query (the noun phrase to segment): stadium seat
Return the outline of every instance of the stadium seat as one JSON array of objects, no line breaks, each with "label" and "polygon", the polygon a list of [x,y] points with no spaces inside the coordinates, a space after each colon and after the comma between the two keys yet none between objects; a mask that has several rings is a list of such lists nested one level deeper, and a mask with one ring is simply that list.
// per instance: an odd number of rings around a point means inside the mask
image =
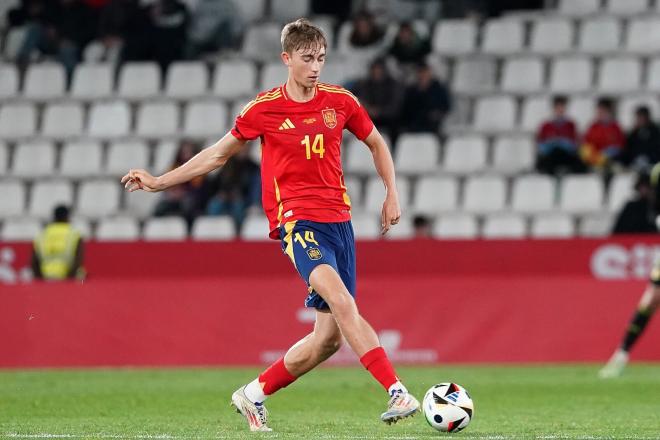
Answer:
[{"label": "stadium seat", "polygon": [[72,206],[74,198],[74,190],[73,185],[70,181],[64,180],[39,180],[32,186],[31,193],[29,200],[29,207],[28,211],[31,216],[51,220],[54,208],[58,205],[63,204],[67,206]]},{"label": "stadium seat", "polygon": [[186,99],[198,97],[206,95],[209,81],[209,73],[207,68],[203,62],[195,61],[188,61],[184,62],[175,62],[170,65],[168,69],[165,86],[165,94],[169,97],[179,99]]},{"label": "stadium seat", "polygon": [[106,180],[97,180],[85,181],[80,185],[76,213],[83,216],[91,218],[103,218],[114,214],[118,211],[120,198],[121,184],[114,179],[108,179]]},{"label": "stadium seat", "polygon": [[458,205],[458,199],[459,187],[457,179],[450,177],[429,177],[420,178],[417,183],[412,207],[412,211],[417,214],[422,214],[430,216],[434,216],[440,213],[451,212],[456,210]]},{"label": "stadium seat", "polygon": [[351,220],[353,227],[356,240],[375,240],[381,238],[381,232],[380,217],[375,214],[369,214],[366,213],[362,214],[358,214],[353,216]]},{"label": "stadium seat", "polygon": [[278,22],[287,23],[301,17],[308,17],[311,10],[311,0],[271,0],[270,5],[270,15],[272,19]]},{"label": "stadium seat", "polygon": [[193,101],[188,104],[184,115],[183,134],[187,136],[202,137],[206,138],[211,137],[217,137],[218,139],[226,133],[227,129],[227,120],[228,118],[226,106],[220,103],[212,101]]},{"label": "stadium seat", "polygon": [[19,76],[17,67],[13,64],[4,64],[0,64],[0,99],[15,98],[19,92]]},{"label": "stadium seat", "polygon": [[54,174],[56,152],[55,147],[51,141],[44,140],[20,143],[15,147],[12,171],[13,175],[32,179],[47,176]]},{"label": "stadium seat", "polygon": [[536,156],[536,149],[532,139],[530,137],[516,136],[503,136],[496,139],[493,148],[493,161],[492,170],[502,174],[510,175],[532,170],[534,167]]},{"label": "stadium seat", "polygon": [[514,93],[520,93],[527,94],[539,91],[543,88],[544,79],[543,75],[544,69],[542,60],[538,58],[514,58],[508,60],[505,65],[501,87],[503,91]]},{"label": "stadium seat", "polygon": [[516,121],[516,104],[512,96],[494,96],[479,99],[476,105],[474,125],[475,129],[484,132],[508,131],[514,128]]},{"label": "stadium seat", "polygon": [[436,135],[428,133],[413,134],[407,133],[400,136],[397,142],[397,146],[395,150],[394,160],[396,171],[405,174],[418,174],[436,171],[438,167],[440,154],[440,147],[438,139]]},{"label": "stadium seat", "polygon": [[4,176],[9,170],[9,163],[10,153],[9,146],[0,140],[0,176]]},{"label": "stadium seat", "polygon": [[94,64],[86,63],[76,67],[73,76],[71,88],[71,96],[78,99],[84,99],[89,100],[105,98],[111,96],[113,89],[113,66],[110,64]]},{"label": "stadium seat", "polygon": [[326,62],[321,74],[321,82],[337,85],[346,86],[347,82],[348,82],[364,75],[364,74],[361,64],[349,63],[345,63],[341,60],[336,60],[333,57],[332,62]]},{"label": "stadium seat", "polygon": [[629,16],[642,14],[650,12],[649,4],[649,0],[608,0],[607,3],[605,12],[610,15],[625,16]]},{"label": "stadium seat", "polygon": [[0,194],[3,194],[0,198],[0,218],[17,217],[24,214],[26,202],[26,192],[25,187],[22,182],[14,180],[0,180]]},{"label": "stadium seat", "polygon": [[567,106],[567,115],[574,120],[579,130],[584,131],[593,121],[595,114],[596,99],[592,96],[579,96],[577,97],[571,97]]},{"label": "stadium seat", "polygon": [[559,3],[559,12],[562,14],[578,17],[592,14],[599,13],[601,0],[561,0]]},{"label": "stadium seat", "polygon": [[349,196],[351,201],[351,205],[353,208],[361,206],[363,202],[362,191],[362,184],[360,179],[356,177],[344,176],[344,183],[347,189],[347,192]]},{"label": "stadium seat", "polygon": [[[148,147],[144,142],[136,140],[114,141],[109,147],[107,160],[104,163],[105,167],[104,174],[115,176],[123,176],[132,168],[141,168],[145,169],[149,167],[149,163],[148,159],[149,155]],[[160,171],[153,171],[158,173]]]},{"label": "stadium seat", "polygon": [[260,214],[256,215],[248,216],[244,222],[241,231],[241,239],[248,241],[264,241],[269,240],[269,224],[267,218]]},{"label": "stadium seat", "polygon": [[130,193],[124,191],[124,205],[126,214],[140,219],[144,219],[153,215],[156,205],[162,196],[158,194],[155,194],[142,191],[137,191]]},{"label": "stadium seat", "polygon": [[73,228],[78,231],[83,239],[90,239],[92,236],[92,227],[91,222],[87,219],[83,217],[78,217],[74,215],[74,217],[70,221]]},{"label": "stadium seat", "polygon": [[346,171],[350,173],[371,175],[376,173],[372,154],[368,147],[358,140],[356,139],[351,139],[347,144],[345,148],[346,162]]},{"label": "stadium seat", "polygon": [[[365,209],[371,213],[381,213],[386,194],[385,187],[381,178],[378,176],[370,178],[367,182],[365,192]],[[402,210],[406,210],[409,205],[410,183],[408,179],[404,178],[397,178],[396,182],[399,198],[399,203]]]},{"label": "stadium seat", "polygon": [[59,139],[82,136],[84,128],[84,111],[81,104],[72,102],[66,103],[58,103],[48,105],[43,113],[42,130],[42,135],[46,137]]},{"label": "stadium seat", "polygon": [[187,239],[187,228],[185,220],[180,217],[158,217],[147,219],[144,225],[143,232],[143,237],[145,241],[181,241]]},{"label": "stadium seat", "polygon": [[160,73],[158,65],[154,62],[129,62],[122,65],[119,74],[117,92],[119,97],[130,100],[138,100],[155,96],[160,92]]},{"label": "stadium seat", "polygon": [[578,223],[578,234],[583,237],[591,237],[595,238],[600,237],[605,237],[609,236],[613,228],[615,219],[612,214],[604,213],[598,213],[600,214],[583,216]]},{"label": "stadium seat", "polygon": [[140,236],[140,230],[138,222],[133,217],[115,217],[113,218],[102,218],[97,227],[95,237],[97,241],[131,241],[138,240]]},{"label": "stadium seat", "polygon": [[214,216],[212,217],[206,216],[196,218],[193,226],[191,235],[194,240],[201,241],[224,240],[231,240],[235,238],[235,228],[233,219],[228,216]]},{"label": "stadium seat", "polygon": [[547,175],[534,174],[516,178],[513,183],[512,192],[512,199],[511,206],[514,211],[522,213],[539,213],[552,211],[555,207],[555,181]]},{"label": "stadium seat", "polygon": [[487,58],[469,58],[458,60],[455,67],[455,72],[452,78],[452,91],[457,93],[469,95],[477,94],[482,94],[494,91],[496,86],[495,82],[496,74],[496,64],[495,60]]},{"label": "stadium seat", "polygon": [[524,23],[518,20],[504,19],[491,19],[486,22],[484,32],[484,36],[481,49],[484,53],[496,55],[505,55],[515,53],[521,51],[524,43]]},{"label": "stadium seat", "polygon": [[452,56],[453,55],[466,55],[474,52],[476,46],[477,28],[476,24],[470,19],[460,19],[458,20],[444,20],[437,22],[432,39],[432,47],[434,52],[439,54]]},{"label": "stadium seat", "polygon": [[571,216],[564,214],[556,214],[548,214],[538,215],[532,218],[531,227],[531,236],[535,238],[572,238],[575,234],[575,226],[573,218]]},{"label": "stadium seat", "polygon": [[531,52],[538,54],[548,55],[566,52],[573,49],[574,30],[574,26],[569,20],[560,18],[548,18],[544,17],[534,22],[531,35]]},{"label": "stadium seat", "polygon": [[245,33],[243,42],[242,55],[246,58],[262,62],[277,59],[282,50],[280,41],[281,25],[276,23],[259,23],[250,25]]},{"label": "stadium seat", "polygon": [[551,65],[550,82],[550,89],[554,92],[572,93],[575,92],[584,92],[590,90],[593,84],[593,66],[589,58],[563,57],[561,58],[555,58]]},{"label": "stadium seat", "polygon": [[634,113],[637,107],[643,105],[648,107],[651,113],[651,118],[655,120],[660,116],[660,103],[655,95],[650,93],[644,93],[640,94],[631,94],[623,97],[619,101],[617,107],[618,121],[624,129],[632,129],[634,121]]},{"label": "stadium seat", "polygon": [[464,189],[463,206],[464,210],[471,213],[488,213],[502,211],[505,205],[507,188],[506,181],[501,176],[470,176],[466,181]]},{"label": "stadium seat", "polygon": [[608,58],[603,61],[601,65],[599,79],[598,83],[599,91],[609,94],[619,94],[628,93],[640,89],[642,72],[640,61],[636,58]]},{"label": "stadium seat", "polygon": [[387,240],[408,240],[413,238],[415,234],[413,220],[411,217],[404,213],[397,225],[392,226],[383,238]]},{"label": "stadium seat", "polygon": [[474,216],[467,214],[455,214],[451,215],[445,215],[438,218],[435,222],[433,228],[433,234],[435,238],[442,239],[475,239],[478,235],[478,226],[476,218]]},{"label": "stadium seat", "polygon": [[90,140],[67,143],[63,148],[61,156],[60,167],[60,175],[71,178],[92,177],[97,176],[101,173],[102,159],[102,147],[99,142]]},{"label": "stadium seat", "polygon": [[148,102],[142,104],[138,109],[137,113],[136,132],[137,136],[152,138],[173,136],[179,134],[180,119],[179,108],[174,102]]},{"label": "stadium seat", "polygon": [[239,10],[241,15],[241,18],[248,22],[256,21],[262,19],[265,15],[266,4],[266,0],[243,0],[234,3]]},{"label": "stadium seat", "polygon": [[32,218],[17,218],[15,219],[6,220],[3,224],[0,237],[4,241],[22,241],[29,242],[33,241],[40,232],[42,228],[42,224],[39,220]]},{"label": "stadium seat", "polygon": [[617,51],[621,44],[622,35],[620,21],[615,18],[598,18],[583,21],[580,31],[578,48],[580,52],[587,54],[600,54]]},{"label": "stadium seat", "polygon": [[93,104],[90,110],[88,128],[88,134],[93,137],[102,138],[114,138],[127,136],[131,129],[131,112],[127,103],[122,101],[114,101],[110,102],[102,102]]},{"label": "stadium seat", "polygon": [[526,224],[525,219],[521,215],[509,213],[505,213],[501,214],[493,214],[486,217],[484,223],[482,230],[482,237],[490,239],[508,239],[523,238],[526,234]]},{"label": "stadium seat", "polygon": [[485,138],[473,135],[466,136],[461,136],[451,137],[447,142],[445,148],[445,154],[443,166],[443,170],[450,173],[469,174],[486,168],[487,147]]},{"label": "stadium seat", "polygon": [[33,64],[28,67],[24,81],[23,89],[23,93],[26,98],[37,100],[44,100],[58,98],[64,95],[66,83],[66,77],[64,68],[61,64],[51,63]]},{"label": "stadium seat", "polygon": [[233,99],[245,97],[253,98],[256,94],[257,90],[257,71],[254,63],[246,60],[229,60],[218,63],[215,69],[213,83],[213,93],[222,98],[229,99]]},{"label": "stadium seat", "polygon": [[656,54],[660,49],[660,19],[651,17],[641,17],[643,18],[634,19],[629,22],[626,43],[626,52],[645,54]]},{"label": "stadium seat", "polygon": [[651,91],[656,93],[660,93],[660,58],[657,57],[650,60],[647,71],[646,87]]},{"label": "stadium seat", "polygon": [[266,91],[279,86],[285,83],[287,78],[287,69],[285,65],[283,65],[281,61],[276,61],[265,64],[261,73],[261,79],[259,87],[259,90]]},{"label": "stadium seat", "polygon": [[531,96],[525,99],[522,104],[520,128],[521,130],[535,133],[540,127],[543,122],[551,116],[552,98],[549,96],[541,95],[543,96]]},{"label": "stadium seat", "polygon": [[178,142],[167,140],[157,143],[155,150],[155,157],[153,167],[155,172],[161,174],[171,169],[179,146]]},{"label": "stadium seat", "polygon": [[5,139],[14,139],[34,136],[37,128],[37,111],[34,105],[27,103],[14,103],[3,105],[0,109],[0,138]]},{"label": "stadium seat", "polygon": [[574,214],[584,214],[601,210],[604,198],[604,190],[603,183],[600,176],[596,175],[568,175],[563,177],[560,183],[560,209],[564,212]]},{"label": "stadium seat", "polygon": [[618,174],[613,177],[609,185],[607,208],[610,212],[618,212],[622,209],[626,202],[632,198],[634,194],[634,186],[636,178],[635,174],[631,173],[627,173],[625,174]]},{"label": "stadium seat", "polygon": [[9,28],[4,39],[4,58],[9,61],[13,61],[16,60],[19,51],[25,38],[27,26],[19,26],[15,27]]}]

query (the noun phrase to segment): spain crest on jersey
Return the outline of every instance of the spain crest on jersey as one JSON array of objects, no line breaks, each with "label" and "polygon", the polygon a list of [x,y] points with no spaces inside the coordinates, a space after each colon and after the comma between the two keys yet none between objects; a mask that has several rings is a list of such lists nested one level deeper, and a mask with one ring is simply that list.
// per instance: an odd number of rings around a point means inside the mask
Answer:
[{"label": "spain crest on jersey", "polygon": [[322,111],[323,119],[326,126],[331,129],[337,126],[337,119],[335,109],[325,109],[323,110]]}]

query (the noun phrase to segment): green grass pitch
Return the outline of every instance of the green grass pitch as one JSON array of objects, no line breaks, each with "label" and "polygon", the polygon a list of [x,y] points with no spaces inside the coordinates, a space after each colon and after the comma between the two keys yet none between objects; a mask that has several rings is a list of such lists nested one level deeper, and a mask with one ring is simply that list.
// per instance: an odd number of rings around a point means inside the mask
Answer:
[{"label": "green grass pitch", "polygon": [[660,364],[638,364],[630,367],[620,379],[603,381],[596,378],[597,365],[479,366],[449,366],[399,369],[399,373],[419,399],[432,384],[452,380],[468,388],[475,403],[475,417],[466,430],[456,434],[441,434],[431,429],[421,415],[391,426],[385,425],[378,419],[386,404],[387,396],[363,369],[357,368],[327,368],[314,371],[267,401],[274,433],[248,433],[245,421],[229,408],[231,391],[256,376],[258,369],[120,369],[74,370],[0,370],[0,438],[179,439],[435,439],[450,436],[455,439],[608,439],[613,438],[660,439]]}]

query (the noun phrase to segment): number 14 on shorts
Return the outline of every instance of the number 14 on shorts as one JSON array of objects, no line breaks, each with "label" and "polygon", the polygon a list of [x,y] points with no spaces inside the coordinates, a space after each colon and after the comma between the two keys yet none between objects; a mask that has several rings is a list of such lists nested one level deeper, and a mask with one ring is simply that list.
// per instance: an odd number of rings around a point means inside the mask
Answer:
[{"label": "number 14 on shorts", "polygon": [[315,240],[313,231],[304,231],[304,239],[300,232],[296,232],[294,236],[294,241],[299,243],[302,247],[304,249],[308,248],[307,247],[307,243],[312,243],[316,245],[317,246],[319,246],[319,243]]}]

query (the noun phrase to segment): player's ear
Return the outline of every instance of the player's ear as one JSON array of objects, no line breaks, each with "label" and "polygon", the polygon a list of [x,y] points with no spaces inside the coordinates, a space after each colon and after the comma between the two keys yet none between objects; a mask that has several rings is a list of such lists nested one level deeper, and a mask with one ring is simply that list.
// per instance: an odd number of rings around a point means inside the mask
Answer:
[{"label": "player's ear", "polygon": [[291,57],[289,53],[285,52],[282,52],[281,54],[281,58],[283,62],[287,67],[290,66],[291,61]]}]

